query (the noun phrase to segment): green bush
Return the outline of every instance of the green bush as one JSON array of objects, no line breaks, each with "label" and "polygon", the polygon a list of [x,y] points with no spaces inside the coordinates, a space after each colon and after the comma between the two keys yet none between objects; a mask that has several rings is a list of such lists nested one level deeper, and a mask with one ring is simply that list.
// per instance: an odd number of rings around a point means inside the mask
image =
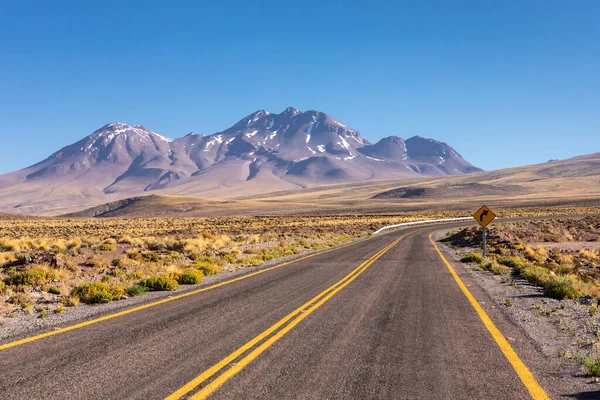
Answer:
[{"label": "green bush", "polygon": [[560,300],[567,298],[571,299],[579,297],[579,293],[573,286],[575,280],[571,277],[555,277],[553,276],[543,284],[544,293],[549,297],[554,298]]},{"label": "green bush", "polygon": [[85,283],[73,289],[71,295],[77,296],[83,302],[89,304],[94,304],[108,302],[115,300],[119,300],[124,294],[124,288],[118,285],[111,286],[103,282],[95,282],[91,283]]},{"label": "green bush", "polygon": [[326,247],[325,246],[325,245],[321,243],[317,242],[311,245],[311,248],[314,250],[320,250]]},{"label": "green bush", "polygon": [[6,290],[6,283],[4,281],[0,281],[0,294],[5,294]]},{"label": "green bush", "polygon": [[7,280],[9,284],[18,285],[42,285],[51,281],[54,279],[54,276],[46,271],[41,269],[34,269],[36,268],[15,273]]},{"label": "green bush", "polygon": [[147,291],[147,288],[143,286],[139,285],[135,285],[128,287],[126,290],[127,294],[132,297],[141,295]]},{"label": "green bush", "polygon": [[488,260],[490,261],[486,261],[482,264],[482,268],[491,272],[496,275],[507,275],[511,272],[510,268],[497,262],[493,260]]},{"label": "green bush", "polygon": [[203,273],[199,270],[190,268],[187,268],[181,275],[177,276],[177,282],[181,285],[198,284],[202,282],[204,277]]},{"label": "green bush", "polygon": [[170,291],[177,290],[179,286],[178,282],[174,278],[167,276],[155,276],[157,277],[152,277],[141,281],[139,284],[144,287],[151,291]]},{"label": "green bush", "polygon": [[595,358],[591,356],[590,356],[583,358],[582,363],[588,370],[589,375],[593,376],[594,377],[600,377],[600,359]]},{"label": "green bush", "polygon": [[526,264],[519,270],[519,274],[522,278],[535,285],[539,286],[543,286],[545,282],[547,282],[551,277],[547,270],[543,268],[535,266],[530,264]]},{"label": "green bush", "polygon": [[519,269],[523,267],[523,261],[516,257],[498,257],[497,260],[498,263],[512,268]]},{"label": "green bush", "polygon": [[217,275],[220,269],[210,264],[205,263],[201,263],[199,264],[193,264],[192,267],[202,272],[204,276]]},{"label": "green bush", "polygon": [[246,265],[247,265],[251,267],[257,266],[263,264],[263,261],[262,256],[255,256],[245,260]]},{"label": "green bush", "polygon": [[468,263],[481,263],[485,260],[484,259],[481,253],[467,253],[466,255],[461,258],[461,262]]}]

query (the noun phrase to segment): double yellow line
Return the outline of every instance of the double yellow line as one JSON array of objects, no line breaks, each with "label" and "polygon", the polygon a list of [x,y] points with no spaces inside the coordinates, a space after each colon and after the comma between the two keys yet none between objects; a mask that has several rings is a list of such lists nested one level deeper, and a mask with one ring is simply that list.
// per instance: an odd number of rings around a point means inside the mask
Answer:
[{"label": "double yellow line", "polygon": [[[353,242],[348,244],[307,255],[300,258],[270,267],[266,268],[209,286],[180,294],[150,303],[135,307],[111,314],[58,329],[4,344],[0,345],[0,351],[5,350],[28,343],[89,326],[98,323],[164,304],[211,290],[243,280],[308,259],[351,246],[358,242]],[[365,240],[372,239],[372,237]]]},{"label": "double yellow line", "polygon": [[[192,392],[197,391],[189,399],[204,399],[214,392],[232,377],[238,373],[245,367],[302,321],[326,302],[337,293],[348,285],[364,272],[377,260],[396,245],[410,233],[402,236],[378,252],[343,278],[289,314],[260,334],[199,375],[168,397],[167,400],[176,400],[188,395]],[[224,368],[225,370],[208,384],[204,384]],[[225,369],[228,365],[231,368]]]}]

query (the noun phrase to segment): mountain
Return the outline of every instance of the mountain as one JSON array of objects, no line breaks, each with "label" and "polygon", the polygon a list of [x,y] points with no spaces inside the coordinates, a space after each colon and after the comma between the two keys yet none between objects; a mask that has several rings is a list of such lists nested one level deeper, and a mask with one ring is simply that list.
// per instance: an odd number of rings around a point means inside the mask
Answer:
[{"label": "mountain", "polygon": [[79,141],[58,151],[39,163],[19,171],[0,176],[0,210],[40,213],[56,213],[117,200],[146,192],[209,197],[232,197],[320,185],[359,181],[453,175],[480,171],[465,160],[447,144],[430,139],[415,137],[406,140],[392,136],[373,144],[363,139],[359,133],[319,110],[302,112],[290,107],[276,115],[263,110],[252,113],[224,131],[207,136],[191,133],[179,139],[169,139],[140,126],[117,123],[108,124]]},{"label": "mountain", "polygon": [[600,152],[556,162],[469,174],[437,177],[424,177],[420,179],[366,181],[316,186],[308,189],[271,192],[229,200],[205,199],[197,197],[148,195],[106,204],[68,215],[64,217],[84,217],[129,218],[166,216],[179,217],[207,217],[227,215],[297,215],[391,213],[408,215],[412,212],[423,211],[430,213],[438,211],[455,211],[457,216],[469,216],[484,203],[496,211],[508,208],[517,209],[535,214],[562,215],[573,212],[573,207],[587,207],[579,209],[580,213],[596,213],[600,202],[600,165]]}]

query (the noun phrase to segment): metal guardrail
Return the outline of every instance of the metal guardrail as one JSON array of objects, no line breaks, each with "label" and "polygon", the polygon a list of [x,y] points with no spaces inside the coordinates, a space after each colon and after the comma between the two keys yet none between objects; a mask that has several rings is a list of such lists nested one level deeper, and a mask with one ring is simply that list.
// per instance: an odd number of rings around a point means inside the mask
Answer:
[{"label": "metal guardrail", "polygon": [[459,218],[442,219],[436,220],[430,220],[411,222],[388,226],[382,228],[373,233],[374,235],[385,231],[402,227],[410,226],[423,225],[439,223],[446,222],[451,222],[460,221],[473,220],[473,217],[461,217]]}]

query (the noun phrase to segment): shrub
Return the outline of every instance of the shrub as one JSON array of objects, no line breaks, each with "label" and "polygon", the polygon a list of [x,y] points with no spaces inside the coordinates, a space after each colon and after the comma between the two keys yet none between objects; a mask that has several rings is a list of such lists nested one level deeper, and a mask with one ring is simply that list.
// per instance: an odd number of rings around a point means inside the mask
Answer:
[{"label": "shrub", "polygon": [[546,261],[548,255],[548,251],[542,246],[541,246],[536,249],[531,249],[533,248],[527,247],[525,249],[525,258],[533,262],[542,263]]},{"label": "shrub", "polygon": [[6,290],[6,284],[5,282],[0,280],[0,294],[5,294]]},{"label": "shrub", "polygon": [[177,277],[177,282],[182,285],[193,284],[198,284],[202,282],[204,277],[203,273],[200,270],[189,268]]},{"label": "shrub", "polygon": [[179,286],[178,282],[174,278],[164,275],[160,276],[153,277],[140,281],[139,285],[143,286],[151,291],[170,291],[177,290]]},{"label": "shrub", "polygon": [[221,270],[217,267],[209,264],[203,263],[199,264],[193,264],[192,267],[202,272],[204,276],[216,275]]},{"label": "shrub", "polygon": [[71,293],[72,296],[76,296],[83,302],[89,304],[94,304],[113,301],[114,300],[119,300],[124,293],[124,289],[119,285],[111,286],[103,282],[94,282],[92,283],[86,283],[73,289]]},{"label": "shrub", "polygon": [[247,265],[252,267],[255,266],[261,265],[263,262],[262,257],[260,256],[255,256],[247,259],[245,261]]},{"label": "shrub", "polygon": [[76,295],[72,294],[67,297],[63,299],[63,303],[68,306],[70,307],[74,307],[80,304],[80,298]]},{"label": "shrub", "polygon": [[91,256],[85,261],[85,265],[90,267],[97,268],[103,268],[107,266],[107,265],[104,259],[100,257],[95,256]]},{"label": "shrub", "polygon": [[484,259],[481,253],[469,253],[467,254],[461,258],[461,262],[468,263],[481,263],[485,260]]},{"label": "shrub", "polygon": [[16,258],[16,263],[19,265],[25,265],[29,262],[30,258],[27,254],[19,253],[21,254],[17,254],[15,258]]},{"label": "shrub", "polygon": [[79,239],[72,239],[66,243],[66,248],[70,250],[72,250],[80,248],[82,245],[82,241]]},{"label": "shrub", "polygon": [[65,310],[64,306],[61,304],[60,303],[54,311],[55,314],[60,314],[64,312]]},{"label": "shrub", "polygon": [[104,243],[100,245],[98,249],[101,251],[114,251],[116,250],[116,246],[114,244]]},{"label": "shrub", "polygon": [[131,245],[134,243],[133,239],[128,235],[124,235],[118,239],[118,243],[120,244]]},{"label": "shrub", "polygon": [[557,274],[562,275],[566,275],[571,273],[575,271],[575,266],[573,263],[565,262],[561,262],[559,265],[555,266],[554,270]]},{"label": "shrub", "polygon": [[491,272],[496,275],[506,275],[510,274],[510,268],[497,262],[493,260],[489,260],[491,261],[486,261],[483,265],[482,263],[482,268]]},{"label": "shrub", "polygon": [[170,251],[181,253],[184,253],[186,245],[185,241],[181,240],[177,240],[169,242],[165,243],[165,248]]},{"label": "shrub", "polygon": [[33,308],[33,302],[32,297],[25,293],[15,293],[9,300],[10,303],[15,304],[20,306],[29,313],[30,313]]},{"label": "shrub", "polygon": [[571,299],[579,297],[579,292],[573,287],[574,281],[573,277],[566,276],[564,277],[550,277],[543,285],[544,293],[549,297],[554,298],[560,300],[567,298]]},{"label": "shrub", "polygon": [[19,243],[15,240],[7,238],[4,238],[0,239],[0,252],[19,251],[20,249]]},{"label": "shrub", "polygon": [[47,288],[47,292],[51,294],[58,295],[62,294],[61,293],[60,289],[58,287],[54,286],[50,286]]},{"label": "shrub", "polygon": [[600,377],[600,359],[592,357],[593,356],[587,356],[582,360],[582,364],[588,369],[589,376],[590,375],[594,377]]},{"label": "shrub", "polygon": [[592,251],[586,250],[581,250],[580,253],[581,257],[582,257],[592,262],[597,262],[599,258],[597,254]]},{"label": "shrub", "polygon": [[18,272],[13,275],[9,278],[9,283],[15,285],[42,285],[49,282],[53,280],[54,278],[53,274],[43,269],[34,268],[19,272]]},{"label": "shrub", "polygon": [[128,287],[126,290],[127,294],[132,297],[141,295],[147,291],[147,288],[143,286],[139,285],[135,285]]},{"label": "shrub", "polygon": [[134,260],[139,259],[140,257],[140,253],[139,249],[127,249],[125,253],[128,258]]},{"label": "shrub", "polygon": [[543,286],[544,283],[550,279],[550,275],[547,270],[543,268],[528,264],[522,267],[519,271],[520,276],[524,279],[533,284],[539,286]]},{"label": "shrub", "polygon": [[127,274],[126,277],[127,279],[138,280],[142,278],[144,274],[143,275],[143,271],[139,270],[137,270]]},{"label": "shrub", "polygon": [[261,254],[262,252],[263,251],[259,248],[248,248],[244,250],[245,255],[246,254]]},{"label": "shrub", "polygon": [[320,250],[326,247],[325,246],[325,245],[319,242],[316,242],[311,245],[312,250]]},{"label": "shrub", "polygon": [[513,268],[518,269],[522,268],[524,263],[522,260],[516,257],[498,257],[496,261],[500,264]]}]

